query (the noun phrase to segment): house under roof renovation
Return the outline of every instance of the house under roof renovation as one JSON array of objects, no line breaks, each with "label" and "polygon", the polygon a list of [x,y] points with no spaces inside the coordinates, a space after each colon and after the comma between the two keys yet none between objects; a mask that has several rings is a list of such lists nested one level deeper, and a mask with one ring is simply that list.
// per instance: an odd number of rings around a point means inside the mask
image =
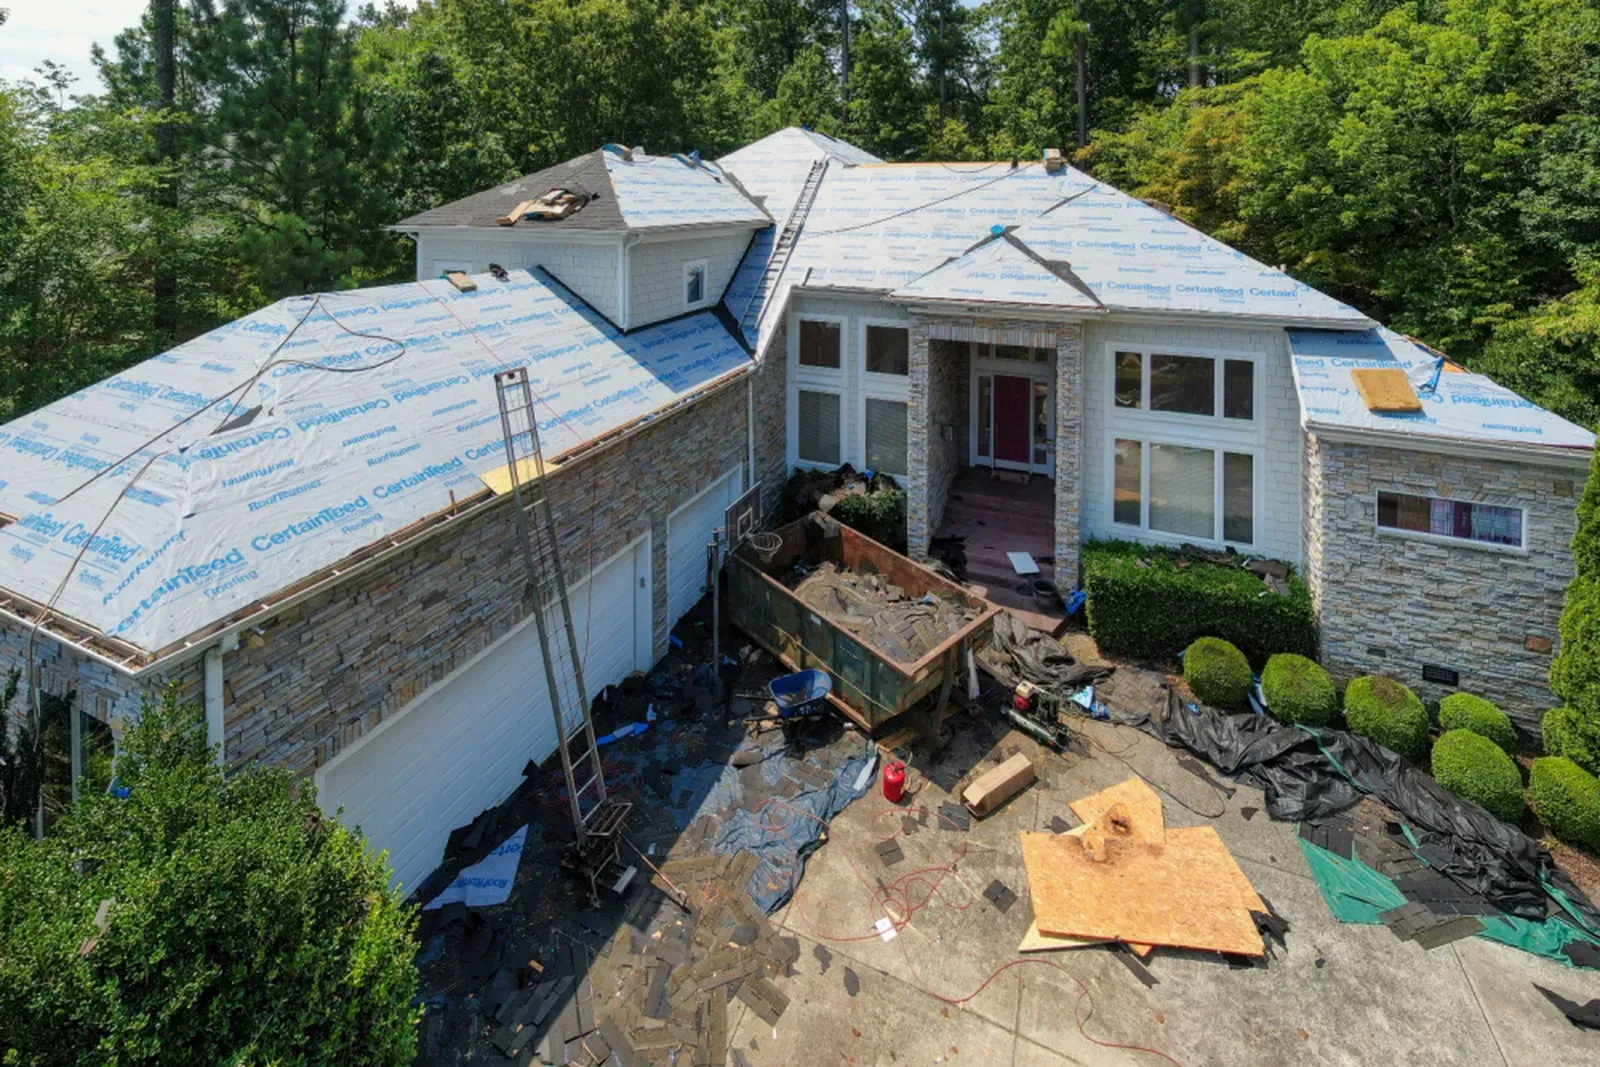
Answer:
[{"label": "house under roof renovation", "polygon": [[1382,671],[1431,696],[1466,687],[1535,724],[1572,561],[1568,550],[1594,437],[1287,276],[1054,159],[1031,163],[889,164],[822,134],[788,128],[713,163],[611,146],[395,224],[416,240],[417,282],[284,300],[0,428],[0,665],[24,668],[25,686],[75,699],[89,721],[108,724],[169,683],[205,702],[211,736],[229,765],[262,760],[314,777],[324,802],[389,850],[399,881],[414,887],[438,864],[450,831],[502,799],[557,743],[546,699],[535,617],[524,605],[514,510],[492,476],[507,465],[493,374],[527,366],[589,693],[651,667],[706,586],[706,546],[729,504],[755,486],[771,510],[792,471],[845,464],[892,474],[906,487],[910,553],[923,554],[948,520],[957,478],[984,474],[991,505],[1062,591],[1077,587],[1080,546],[1095,537],[1234,550],[1290,563],[1307,577],[1319,617],[1324,663],[1341,675]]}]

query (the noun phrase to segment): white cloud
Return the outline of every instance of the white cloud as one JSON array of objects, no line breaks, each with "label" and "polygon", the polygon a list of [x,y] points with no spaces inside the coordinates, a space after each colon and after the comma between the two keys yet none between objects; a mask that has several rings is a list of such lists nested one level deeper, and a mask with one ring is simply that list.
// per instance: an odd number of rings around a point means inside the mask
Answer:
[{"label": "white cloud", "polygon": [[96,92],[100,87],[90,56],[92,46],[97,43],[110,50],[114,37],[124,29],[137,24],[148,5],[148,0],[0,0],[0,7],[8,8],[11,16],[0,29],[0,78],[11,80],[34,77],[34,68],[46,59],[55,61],[80,78],[74,87],[77,92]]}]

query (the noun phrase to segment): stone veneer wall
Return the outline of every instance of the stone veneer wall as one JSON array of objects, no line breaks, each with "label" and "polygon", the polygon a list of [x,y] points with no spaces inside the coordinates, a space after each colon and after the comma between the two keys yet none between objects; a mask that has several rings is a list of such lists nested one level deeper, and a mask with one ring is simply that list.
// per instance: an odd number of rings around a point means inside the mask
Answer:
[{"label": "stone veneer wall", "polygon": [[1056,348],[1055,550],[1053,573],[1057,588],[1065,594],[1079,585],[1079,565],[1082,541],[1082,516],[1085,372],[1083,334],[1081,324],[1066,324],[1058,330]]},{"label": "stone veneer wall", "polygon": [[[512,628],[523,617],[521,564],[512,511],[502,504],[461,520],[461,525],[243,633],[239,649],[225,656],[225,754],[230,765],[259,760],[308,774]],[[550,491],[570,581],[576,581],[647,531],[651,534],[655,654],[664,654],[667,638],[667,515],[746,457],[746,386],[741,382],[551,476]],[[80,705],[103,719],[138,709],[142,692],[159,692],[163,679],[140,685],[43,637],[37,645],[49,691],[78,690]],[[25,662],[27,633],[0,627],[0,670]],[[175,678],[190,699],[202,696],[203,666],[198,658],[180,667]]]},{"label": "stone veneer wall", "polygon": [[755,398],[756,478],[760,481],[763,510],[767,516],[774,517],[781,503],[783,488],[789,474],[787,428],[787,315],[781,317],[754,375]]},{"label": "stone veneer wall", "polygon": [[930,488],[931,478],[929,448],[930,397],[930,346],[927,325],[919,321],[911,326],[908,359],[907,442],[906,514],[908,554],[914,557],[926,554],[934,529],[930,521]]},{"label": "stone veneer wall", "polygon": [[970,360],[967,343],[930,339],[928,322],[918,321],[911,326],[907,410],[907,529],[908,555],[923,557],[940,524],[951,486],[963,461],[968,415],[968,384]]},{"label": "stone veneer wall", "polygon": [[[1458,670],[1461,688],[1495,702],[1525,726],[1536,731],[1540,714],[1556,703],[1546,681],[1566,589],[1575,572],[1569,546],[1576,527],[1575,508],[1586,474],[1575,468],[1415,452],[1331,441],[1307,434],[1305,460],[1305,571],[1321,623],[1323,661],[1340,680],[1368,672],[1394,676],[1428,699],[1439,699],[1453,690],[1421,681],[1424,662]],[[1379,489],[1526,508],[1526,554],[1446,543],[1376,532],[1376,495]]]}]

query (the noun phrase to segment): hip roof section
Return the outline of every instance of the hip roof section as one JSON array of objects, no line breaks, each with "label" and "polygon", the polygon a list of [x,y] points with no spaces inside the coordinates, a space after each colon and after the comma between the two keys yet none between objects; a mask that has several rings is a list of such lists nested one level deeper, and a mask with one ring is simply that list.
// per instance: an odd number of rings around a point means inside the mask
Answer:
[{"label": "hip roof section", "polygon": [[17,520],[0,528],[0,586],[126,644],[148,651],[162,650],[485,490],[480,477],[506,464],[493,373],[523,364],[529,368],[545,458],[554,462],[695,397],[749,368],[748,354],[710,310],[623,335],[544,274],[516,271],[503,282],[481,274],[472,293],[438,280],[284,300],[1,427],[0,510]]}]

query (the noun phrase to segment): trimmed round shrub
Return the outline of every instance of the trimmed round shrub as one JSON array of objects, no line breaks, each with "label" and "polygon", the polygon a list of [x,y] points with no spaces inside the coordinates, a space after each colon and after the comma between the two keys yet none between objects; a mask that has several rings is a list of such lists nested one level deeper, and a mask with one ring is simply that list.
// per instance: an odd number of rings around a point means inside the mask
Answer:
[{"label": "trimmed round shrub", "polygon": [[1184,677],[1196,697],[1204,703],[1220,708],[1236,710],[1245,708],[1253,681],[1250,665],[1242,652],[1231,643],[1216,637],[1202,637],[1192,643],[1184,654]]},{"label": "trimmed round shrub", "polygon": [[1433,775],[1438,783],[1458,796],[1478,804],[1503,821],[1516,821],[1523,809],[1523,785],[1519,771],[1510,756],[1492,740],[1469,729],[1462,728],[1446,731],[1433,746],[1431,760]]},{"label": "trimmed round shrub", "polygon": [[1547,712],[1542,721],[1543,748],[1547,755],[1566,757],[1592,774],[1600,775],[1600,723],[1571,708],[1557,708]]},{"label": "trimmed round shrub", "polygon": [[1496,706],[1487,700],[1469,693],[1459,692],[1446,697],[1440,702],[1439,719],[1441,730],[1447,732],[1463,728],[1490,740],[1507,754],[1516,751],[1516,733],[1509,717]]},{"label": "trimmed round shrub", "polygon": [[1533,761],[1528,794],[1534,809],[1546,826],[1562,841],[1594,851],[1600,851],[1600,780],[1569,759],[1562,757],[1544,757]]},{"label": "trimmed round shrub", "polygon": [[1338,692],[1330,676],[1321,666],[1306,657],[1292,653],[1281,653],[1271,657],[1261,675],[1262,693],[1271,712],[1279,721],[1316,726],[1330,726],[1338,716]]},{"label": "trimmed round shrub", "polygon": [[1383,676],[1363,676],[1350,681],[1345,693],[1345,717],[1350,730],[1398,753],[1414,762],[1420,760],[1426,745],[1429,722],[1427,711],[1420,698],[1400,682]]}]

